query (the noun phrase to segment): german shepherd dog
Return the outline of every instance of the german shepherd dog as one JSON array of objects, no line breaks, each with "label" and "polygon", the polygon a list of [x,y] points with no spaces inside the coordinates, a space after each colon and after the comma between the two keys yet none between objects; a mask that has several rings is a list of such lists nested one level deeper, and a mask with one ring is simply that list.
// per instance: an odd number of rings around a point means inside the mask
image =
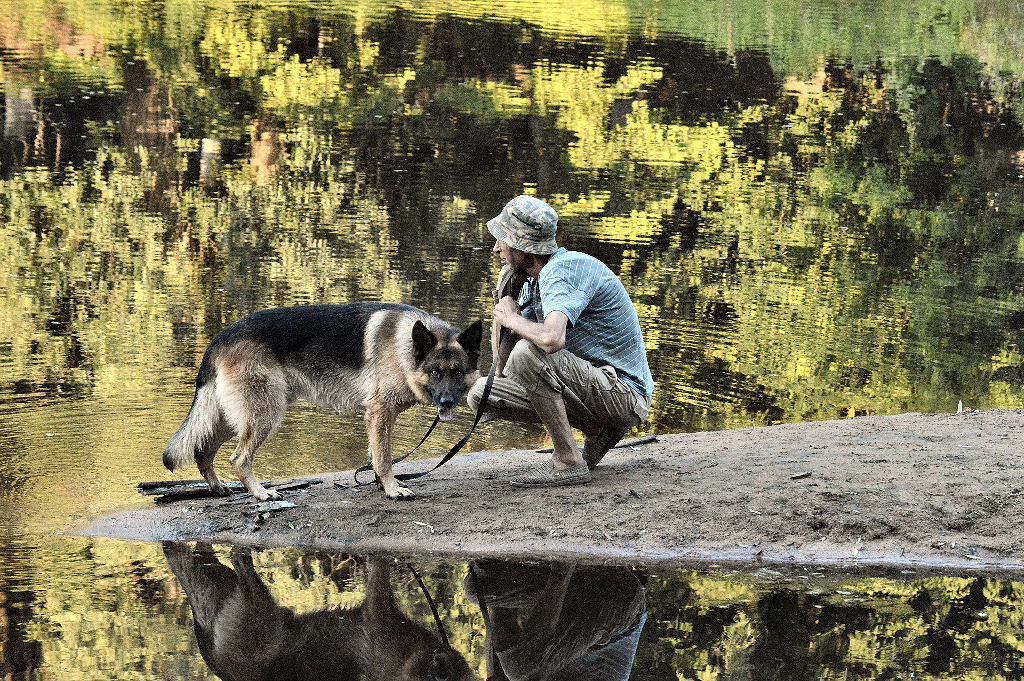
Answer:
[{"label": "german shepherd dog", "polygon": [[189,599],[199,650],[205,662],[217,676],[228,681],[357,679],[369,681],[461,681],[474,678],[462,655],[421,626],[410,621],[397,606],[391,586],[389,565],[386,559],[368,558],[366,564],[366,596],[361,606],[300,614],[278,604],[254,567],[250,550],[235,546],[230,553],[231,568],[222,563],[209,545],[197,545],[194,550],[185,544],[166,542],[162,546],[170,568]]},{"label": "german shepherd dog", "polygon": [[230,459],[235,474],[257,500],[280,499],[279,493],[265,489],[252,472],[256,450],[278,429],[288,405],[299,398],[336,411],[365,410],[371,466],[386,495],[393,499],[413,498],[412,490],[395,479],[392,469],[392,435],[398,414],[417,403],[435,405],[441,420],[450,421],[461,398],[478,377],[477,367],[483,324],[478,320],[462,332],[416,307],[395,304],[362,302],[343,305],[317,305],[268,309],[250,315],[221,331],[207,347],[196,378],[196,391],[188,415],[163,452],[163,462],[170,471],[194,461],[214,494],[223,495],[229,492],[213,469],[213,458],[222,444],[237,434],[238,443]]}]

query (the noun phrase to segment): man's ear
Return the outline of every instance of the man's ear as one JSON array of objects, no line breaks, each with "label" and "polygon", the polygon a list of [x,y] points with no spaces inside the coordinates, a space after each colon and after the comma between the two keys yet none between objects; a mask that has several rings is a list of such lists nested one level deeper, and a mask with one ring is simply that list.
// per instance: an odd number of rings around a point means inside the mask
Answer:
[{"label": "man's ear", "polygon": [[412,331],[413,346],[416,365],[422,363],[427,354],[438,342],[437,337],[424,325],[422,321],[417,320],[414,325]]},{"label": "man's ear", "polygon": [[460,333],[456,339],[469,356],[472,366],[476,368],[480,352],[479,348],[482,340],[482,320],[477,320],[465,330]]}]

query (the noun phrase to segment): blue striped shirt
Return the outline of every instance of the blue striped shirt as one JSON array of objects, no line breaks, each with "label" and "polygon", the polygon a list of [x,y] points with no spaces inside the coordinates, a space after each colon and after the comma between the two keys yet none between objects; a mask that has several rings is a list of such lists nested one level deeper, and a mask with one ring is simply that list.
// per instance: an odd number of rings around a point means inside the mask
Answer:
[{"label": "blue striped shirt", "polygon": [[541,270],[537,281],[530,279],[524,287],[519,301],[524,318],[539,322],[555,310],[563,312],[569,320],[565,349],[597,366],[612,365],[622,380],[642,395],[649,397],[653,394],[654,384],[647,360],[646,351],[637,313],[623,285],[612,271],[601,261],[587,254],[559,248]]}]

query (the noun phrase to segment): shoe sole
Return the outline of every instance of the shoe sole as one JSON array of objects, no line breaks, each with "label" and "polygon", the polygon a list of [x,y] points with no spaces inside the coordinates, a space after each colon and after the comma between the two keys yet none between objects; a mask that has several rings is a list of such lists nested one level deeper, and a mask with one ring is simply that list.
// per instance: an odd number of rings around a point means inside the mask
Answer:
[{"label": "shoe sole", "polygon": [[511,485],[519,487],[555,487],[585,484],[591,482],[591,477],[574,476],[570,478],[557,478],[553,480],[545,481],[533,482],[513,480],[509,481]]}]

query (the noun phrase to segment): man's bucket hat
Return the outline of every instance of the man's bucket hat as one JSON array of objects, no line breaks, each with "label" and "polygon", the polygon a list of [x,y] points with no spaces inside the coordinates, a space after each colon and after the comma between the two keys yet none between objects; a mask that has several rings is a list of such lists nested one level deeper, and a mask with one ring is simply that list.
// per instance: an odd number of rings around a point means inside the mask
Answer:
[{"label": "man's bucket hat", "polygon": [[508,202],[500,214],[487,222],[488,231],[497,239],[511,247],[527,253],[545,255],[554,253],[558,249],[555,238],[558,216],[555,210],[542,200],[530,195],[520,195]]}]

